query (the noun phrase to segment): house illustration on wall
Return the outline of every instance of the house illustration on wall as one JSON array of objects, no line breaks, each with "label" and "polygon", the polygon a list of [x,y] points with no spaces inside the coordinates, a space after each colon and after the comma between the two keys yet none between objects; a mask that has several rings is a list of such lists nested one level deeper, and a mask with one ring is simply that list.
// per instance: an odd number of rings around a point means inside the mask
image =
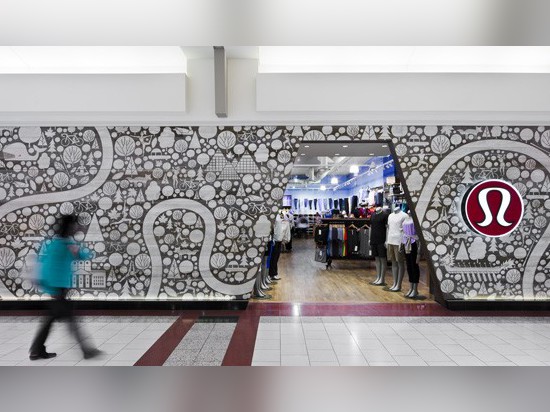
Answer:
[{"label": "house illustration on wall", "polygon": [[82,261],[75,261],[72,265],[73,273],[72,286],[73,288],[90,289],[102,289],[106,288],[106,272],[103,270],[92,270],[92,264],[90,260],[86,260]]}]

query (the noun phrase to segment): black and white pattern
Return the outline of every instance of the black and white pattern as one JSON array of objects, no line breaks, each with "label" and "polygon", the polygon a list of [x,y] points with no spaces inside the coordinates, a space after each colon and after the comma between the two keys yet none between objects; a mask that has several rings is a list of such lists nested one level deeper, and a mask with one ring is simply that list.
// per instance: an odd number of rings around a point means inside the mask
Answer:
[{"label": "black and white pattern", "polygon": [[[76,297],[87,299],[125,298],[172,299],[204,299],[249,298],[273,218],[281,201],[301,141],[392,141],[413,201],[442,290],[449,299],[475,298],[490,299],[504,297],[518,299],[547,298],[550,287],[550,261],[547,257],[550,238],[550,127],[349,126],[139,127],[0,127],[0,298],[35,299],[42,295],[28,275],[42,240],[54,233],[53,225],[60,214],[79,213],[79,230],[75,238],[95,253],[92,260],[78,264],[73,281]],[[520,227],[506,238],[493,240],[473,234],[461,220],[459,206],[462,195],[470,183],[489,178],[502,178],[514,184],[525,198],[526,215]]]}]

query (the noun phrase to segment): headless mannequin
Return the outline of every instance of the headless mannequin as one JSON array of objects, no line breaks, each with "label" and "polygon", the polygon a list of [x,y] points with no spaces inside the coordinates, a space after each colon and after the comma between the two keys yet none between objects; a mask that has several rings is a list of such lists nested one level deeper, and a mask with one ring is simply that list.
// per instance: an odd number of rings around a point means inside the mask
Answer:
[{"label": "headless mannequin", "polygon": [[392,292],[398,292],[401,290],[405,269],[405,264],[404,257],[401,250],[402,234],[402,229],[403,221],[408,217],[405,213],[401,211],[401,207],[395,206],[392,215],[388,218],[388,225],[387,246],[392,264],[393,285],[388,290]]},{"label": "headless mannequin", "polygon": [[[386,285],[385,281],[386,267],[386,258],[382,256],[375,256],[376,278],[371,284],[378,286],[382,286]],[[375,210],[375,214],[380,214],[383,212],[381,207],[377,207]]]},{"label": "headless mannequin", "polygon": [[[408,214],[409,216],[405,221],[403,226],[407,228],[404,231],[403,244],[406,250],[410,249],[406,256],[407,262],[407,270],[409,274],[410,288],[408,292],[404,296],[411,299],[420,299],[425,297],[420,296],[418,292],[420,251],[420,247],[418,238],[412,218],[409,210]],[[410,243],[410,247],[405,247],[408,241]]]}]

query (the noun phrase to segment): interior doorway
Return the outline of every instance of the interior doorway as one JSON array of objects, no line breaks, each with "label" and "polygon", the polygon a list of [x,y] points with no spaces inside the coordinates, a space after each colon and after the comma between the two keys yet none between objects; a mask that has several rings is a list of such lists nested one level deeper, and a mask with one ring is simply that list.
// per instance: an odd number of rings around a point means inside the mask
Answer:
[{"label": "interior doorway", "polygon": [[[382,254],[372,243],[377,229],[371,228],[371,221],[375,214],[382,213],[387,217],[394,212],[405,219],[410,208],[407,201],[406,188],[400,178],[388,143],[380,142],[304,142],[300,148],[284,196],[278,219],[289,223],[292,239],[284,239],[279,246],[280,254],[272,252],[276,243],[271,244],[271,253],[263,270],[268,278],[271,257],[277,258],[277,274],[280,279],[266,285],[259,292],[261,300],[284,302],[328,302],[351,303],[381,302],[396,303],[414,301],[405,296],[411,289],[405,260],[395,259],[384,267],[379,266],[381,261],[391,261],[385,248]],[[420,277],[416,287],[416,300],[430,300],[429,271],[425,260],[420,260]],[[381,283],[379,278],[382,272],[385,277]],[[404,278],[399,282],[400,273]],[[416,238],[416,246],[421,244]],[[383,259],[376,259],[381,254]],[[406,249],[401,245],[400,250]]]}]

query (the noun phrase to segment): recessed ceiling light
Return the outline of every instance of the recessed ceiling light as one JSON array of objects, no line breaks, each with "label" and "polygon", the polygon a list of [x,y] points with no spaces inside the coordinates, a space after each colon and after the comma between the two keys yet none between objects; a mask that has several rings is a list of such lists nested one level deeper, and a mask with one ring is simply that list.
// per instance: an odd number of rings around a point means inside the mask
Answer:
[{"label": "recessed ceiling light", "polygon": [[369,156],[374,156],[374,153],[369,153]]},{"label": "recessed ceiling light", "polygon": [[304,152],[303,154],[302,152],[301,156],[305,156]]},{"label": "recessed ceiling light", "polygon": [[351,172],[349,173],[355,174],[359,173],[359,166],[355,165],[351,165],[349,171]]},{"label": "recessed ceiling light", "polygon": [[387,148],[387,145],[382,145],[383,148]]},{"label": "recessed ceiling light", "polygon": [[321,187],[320,185],[320,190],[323,191],[327,190],[326,189],[326,186],[322,185]]},{"label": "recessed ceiling light", "polygon": [[338,184],[338,179],[336,177],[332,177],[334,178],[331,178],[331,184]]},{"label": "recessed ceiling light", "polygon": [[308,145],[303,146],[306,148],[307,148],[311,147]]},{"label": "recessed ceiling light", "polygon": [[346,148],[348,147],[348,145],[344,145],[341,147]]},{"label": "recessed ceiling light", "polygon": [[335,156],[339,156],[340,154],[339,153],[335,153]]}]

